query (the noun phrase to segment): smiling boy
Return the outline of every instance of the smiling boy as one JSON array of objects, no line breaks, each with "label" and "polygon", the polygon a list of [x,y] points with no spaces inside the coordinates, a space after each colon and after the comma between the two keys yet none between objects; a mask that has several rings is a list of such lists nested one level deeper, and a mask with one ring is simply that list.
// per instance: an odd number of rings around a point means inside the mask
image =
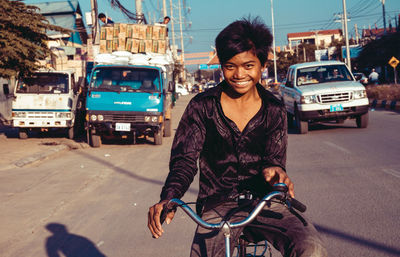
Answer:
[{"label": "smiling boy", "polygon": [[[164,232],[160,223],[160,214],[165,203],[172,198],[181,198],[187,190],[197,172],[197,160],[200,168],[200,188],[197,201],[197,210],[207,222],[218,222],[235,208],[239,210],[229,218],[231,222],[240,220],[250,212],[253,207],[236,200],[244,196],[249,196],[253,199],[258,199],[270,191],[273,184],[278,182],[288,184],[290,196],[294,197],[294,186],[285,169],[287,141],[287,130],[286,113],[283,103],[259,84],[262,72],[265,67],[272,39],[269,29],[258,19],[242,19],[227,26],[216,38],[216,47],[225,80],[217,86],[195,96],[188,105],[178,127],[171,150],[170,171],[162,190],[160,202],[150,207],[148,215],[148,227],[154,237],[159,238]],[[232,230],[231,244],[232,248],[242,232],[250,239],[257,241],[265,239],[272,243],[284,256],[326,256],[326,251],[315,228],[299,213],[294,214],[281,204],[273,202],[270,207],[248,226]],[[198,227],[195,234],[190,256],[225,256],[223,233],[214,232]],[[170,223],[174,216],[174,212],[167,214],[166,223]]]}]

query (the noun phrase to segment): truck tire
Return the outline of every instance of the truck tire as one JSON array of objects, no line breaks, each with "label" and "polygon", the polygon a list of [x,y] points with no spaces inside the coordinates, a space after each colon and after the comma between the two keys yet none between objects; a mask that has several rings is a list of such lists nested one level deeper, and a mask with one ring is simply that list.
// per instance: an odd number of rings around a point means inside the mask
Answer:
[{"label": "truck tire", "polygon": [[19,129],[19,130],[18,134],[20,139],[27,139],[28,137],[28,131],[25,129]]},{"label": "truck tire", "polygon": [[356,117],[356,123],[358,128],[367,128],[369,119],[368,111],[367,113],[361,115]]},{"label": "truck tire", "polygon": [[95,135],[97,134],[90,133],[90,145],[95,148],[97,148],[101,146],[101,136],[99,135]]},{"label": "truck tire", "polygon": [[169,119],[167,120],[165,120],[164,123],[164,137],[170,137],[172,134],[171,120]]},{"label": "truck tire", "polygon": [[68,139],[72,139],[70,140],[74,139],[74,134],[75,136],[74,129],[75,129],[74,126],[73,127],[67,128],[67,135]]},{"label": "truck tire", "polygon": [[308,132],[308,121],[302,121],[300,118],[300,116],[298,111],[296,108],[295,115],[295,120],[296,128],[299,134],[307,134]]},{"label": "truck tire", "polygon": [[154,135],[154,144],[156,145],[160,145],[162,144],[162,140],[163,136],[162,129],[158,130],[158,132],[155,132]]},{"label": "truck tire", "polygon": [[288,128],[293,128],[293,124],[294,120],[293,122],[294,119],[292,114],[288,112],[287,113],[287,122]]}]

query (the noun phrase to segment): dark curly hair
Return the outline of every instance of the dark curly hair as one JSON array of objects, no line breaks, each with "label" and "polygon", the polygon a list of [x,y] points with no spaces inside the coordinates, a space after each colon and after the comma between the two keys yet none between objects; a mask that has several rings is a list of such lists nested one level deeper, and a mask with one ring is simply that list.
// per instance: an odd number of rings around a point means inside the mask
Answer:
[{"label": "dark curly hair", "polygon": [[216,38],[215,42],[217,54],[221,64],[225,63],[237,54],[248,51],[252,51],[258,58],[262,66],[266,63],[269,51],[270,51],[272,40],[272,36],[267,26],[263,23],[259,17],[253,19],[249,18],[243,18],[230,24],[220,32]]}]

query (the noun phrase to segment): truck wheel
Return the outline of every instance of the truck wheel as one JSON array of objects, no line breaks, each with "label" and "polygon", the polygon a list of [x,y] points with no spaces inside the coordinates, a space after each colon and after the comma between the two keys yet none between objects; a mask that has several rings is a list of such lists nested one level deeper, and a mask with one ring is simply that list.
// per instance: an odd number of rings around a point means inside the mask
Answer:
[{"label": "truck wheel", "polygon": [[19,138],[22,139],[27,139],[28,137],[28,131],[25,129],[19,129]]},{"label": "truck wheel", "polygon": [[287,112],[287,120],[288,128],[293,128],[293,119],[294,121],[293,116],[291,113]]},{"label": "truck wheel", "polygon": [[157,131],[159,132],[154,133],[154,144],[157,145],[161,145],[162,143],[162,136],[163,134],[161,129],[159,130]]},{"label": "truck wheel", "polygon": [[369,117],[368,112],[366,113],[361,115],[357,117],[356,118],[356,123],[358,128],[366,128],[368,125]]},{"label": "truck wheel", "polygon": [[68,139],[72,139],[70,140],[74,139],[74,133],[75,135],[74,130],[74,125],[73,127],[67,128],[67,135]]},{"label": "truck wheel", "polygon": [[96,135],[91,133],[90,136],[90,145],[95,148],[97,148],[101,146],[101,137],[100,135]]},{"label": "truck wheel", "polygon": [[299,134],[304,134],[308,133],[308,123],[309,122],[300,120],[300,116],[298,111],[296,109],[295,116],[295,122],[297,130]]},{"label": "truck wheel", "polygon": [[164,123],[164,137],[170,137],[172,135],[171,120],[169,119],[167,120],[165,120]]}]

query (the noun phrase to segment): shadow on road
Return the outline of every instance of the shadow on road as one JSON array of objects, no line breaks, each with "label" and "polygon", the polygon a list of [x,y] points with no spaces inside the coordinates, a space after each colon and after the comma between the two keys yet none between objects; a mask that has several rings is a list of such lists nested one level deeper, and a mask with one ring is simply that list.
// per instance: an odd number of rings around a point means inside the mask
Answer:
[{"label": "shadow on road", "polygon": [[[153,184],[160,185],[160,190],[161,192],[161,188],[164,184],[164,181],[152,179],[141,176],[138,175],[132,172],[122,168],[116,166],[111,163],[108,162],[99,158],[86,153],[86,152],[82,151],[81,150],[79,154],[80,156],[84,156],[87,158],[102,164],[108,167],[121,174],[125,175],[130,178],[134,179]],[[197,196],[198,192],[199,191],[189,188],[186,193],[191,193]]]},{"label": "shadow on road", "polygon": [[48,257],[60,257],[58,256],[73,257],[83,256],[88,257],[107,257],[98,250],[95,244],[85,237],[74,234],[69,233],[65,225],[57,223],[50,223],[46,225],[46,229],[54,234],[50,236],[46,239],[46,244],[45,244]]},{"label": "shadow on road", "polygon": [[391,247],[379,242],[373,241],[369,239],[358,237],[354,235],[340,231],[339,230],[322,225],[314,224],[317,230],[321,233],[329,235],[340,239],[354,244],[358,244],[359,245],[368,247],[380,252],[392,255],[399,256],[400,256],[400,248],[395,248]]}]

